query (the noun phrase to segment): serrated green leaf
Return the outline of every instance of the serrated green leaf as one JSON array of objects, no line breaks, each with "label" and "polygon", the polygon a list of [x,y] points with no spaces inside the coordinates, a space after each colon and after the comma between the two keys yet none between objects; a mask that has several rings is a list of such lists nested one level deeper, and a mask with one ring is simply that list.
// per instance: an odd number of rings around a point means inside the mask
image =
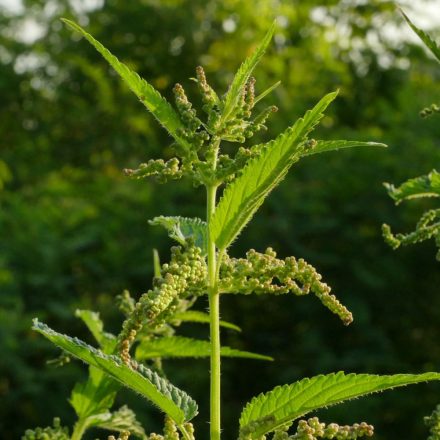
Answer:
[{"label": "serrated green leaf", "polygon": [[167,230],[170,237],[178,242],[182,245],[186,245],[189,238],[193,239],[196,246],[200,248],[206,253],[207,247],[207,223],[198,218],[190,218],[175,216],[158,216],[148,222],[152,225],[157,225],[162,226]]},{"label": "serrated green leaf", "polygon": [[298,119],[294,124],[276,138],[263,147],[260,154],[249,162],[235,180],[227,186],[213,216],[210,221],[211,234],[218,248],[226,249],[249,221],[268,195],[280,182],[285,176],[291,166],[301,158],[307,148],[305,141],[306,137],[321,119],[326,108],[338,96],[336,91],[323,97],[313,109],[306,112],[303,118]]},{"label": "serrated green leaf", "polygon": [[115,56],[90,34],[73,21],[63,18],[61,20],[74,30],[78,32],[89,41],[89,42],[106,60],[120,76],[132,91],[170,134],[179,144],[188,149],[190,148],[190,144],[180,135],[180,130],[184,127],[177,113],[166,99],[150,84],[127,66],[118,60]]},{"label": "serrated green leaf", "polygon": [[413,30],[430,50],[437,59],[439,62],[440,60],[440,48],[439,44],[435,41],[425,32],[416,26],[412,22],[406,14],[402,11],[401,12],[404,18],[409,25]]},{"label": "serrated green leaf", "polygon": [[277,81],[277,82],[268,88],[256,97],[255,96],[254,103],[256,104],[265,97],[269,94],[276,88],[281,84],[281,81]]},{"label": "serrated green leaf", "polygon": [[[136,359],[142,360],[160,357],[165,358],[209,357],[211,353],[211,347],[209,341],[201,340],[178,336],[162,338],[151,340],[145,340],[139,344],[136,350]],[[274,360],[271,357],[245,351],[237,350],[226,346],[221,348],[221,356],[226,357],[247,358],[261,360]]]},{"label": "serrated green leaf", "polygon": [[[69,400],[79,419],[89,418],[94,415],[107,411],[113,404],[117,392],[121,386],[120,384],[95,367],[89,366],[89,376],[87,381],[77,383],[73,389]],[[104,327],[98,313],[88,310],[82,310],[76,309],[75,316],[82,319],[100,346],[104,353],[111,354],[114,350],[117,342],[115,336],[108,333],[104,332]],[[90,423],[87,423],[90,427]]]},{"label": "serrated green leaf", "polygon": [[382,147],[386,148],[388,146],[382,143],[363,141],[357,141],[335,140],[326,141],[324,140],[318,140],[316,145],[304,152],[303,156],[309,156],[326,152],[335,151],[342,149],[348,148],[359,147]]},{"label": "serrated green leaf", "polygon": [[274,21],[273,23],[263,39],[252,54],[242,63],[233,80],[228,90],[224,100],[224,106],[221,118],[224,123],[233,111],[237,104],[241,96],[243,88],[249,79],[254,69],[264,54],[272,38],[275,28],[276,23]]},{"label": "serrated green leaf", "polygon": [[408,180],[398,187],[396,188],[394,185],[386,183],[384,184],[391,198],[398,204],[404,200],[425,197],[440,197],[440,173],[433,169],[429,174],[414,178]]},{"label": "serrated green leaf", "polygon": [[110,377],[106,375],[103,371],[90,365],[88,381],[76,384],[73,389],[69,401],[77,414],[78,418],[83,419],[105,412],[110,409],[113,404],[117,391],[121,388],[120,384]]},{"label": "serrated green leaf", "polygon": [[149,400],[156,405],[164,412],[170,416],[177,424],[181,424],[192,419],[197,413],[197,404],[184,392],[180,390],[158,375],[141,364],[137,365],[137,369],[133,369],[124,364],[119,357],[104,354],[103,352],[88,345],[79,339],[70,337],[56,332],[34,318],[33,325],[33,329],[41,333],[56,345],[92,366],[96,367],[104,372],[112,378],[120,382],[125,386],[139,393],[145,398]]},{"label": "serrated green leaf", "polygon": [[267,393],[261,394],[250,401],[243,410],[240,419],[240,431],[244,433],[251,429],[253,438],[257,438],[278,428],[312,411],[340,403],[347,400],[401,386],[440,379],[440,373],[408,374],[386,375],[382,376],[365,374],[346,374],[340,372],[326,375],[321,375],[301,380],[290,385],[279,386]]},{"label": "serrated green leaf", "polygon": [[105,353],[111,354],[116,345],[116,337],[109,333],[104,332],[104,328],[102,320],[100,318],[99,313],[88,310],[83,310],[77,309],[75,312],[75,316],[83,320],[86,325],[98,343]]},{"label": "serrated green leaf", "polygon": [[[192,310],[188,310],[184,312],[179,312],[173,315],[173,318],[185,322],[204,323],[209,324],[210,322],[210,318],[209,314],[203,312]],[[241,328],[234,324],[220,319],[220,326],[226,328],[240,332],[241,332]]]}]

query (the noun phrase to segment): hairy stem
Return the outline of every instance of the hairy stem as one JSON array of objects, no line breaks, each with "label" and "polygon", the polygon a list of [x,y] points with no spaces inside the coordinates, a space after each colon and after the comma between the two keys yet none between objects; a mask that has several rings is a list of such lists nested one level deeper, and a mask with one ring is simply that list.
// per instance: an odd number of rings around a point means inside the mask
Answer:
[{"label": "hairy stem", "polygon": [[[216,206],[216,194],[219,183],[206,185],[207,195],[207,204],[206,219],[208,226],[208,247],[207,251],[208,269],[208,290],[209,304],[210,326],[210,408],[210,440],[220,440],[221,434],[221,383],[220,379],[221,371],[220,340],[220,317],[219,300],[218,277],[218,262],[216,256],[216,245],[212,235],[210,220],[215,212]],[[213,138],[211,146],[214,152],[212,159],[212,170],[215,172],[217,165],[218,154],[221,138]]]},{"label": "hairy stem", "polygon": [[221,394],[220,385],[220,328],[219,323],[220,319],[218,282],[216,254],[216,247],[209,228],[209,220],[215,211],[216,195],[217,186],[207,187],[207,218],[209,234],[208,235],[208,287],[209,303],[210,325],[210,342],[211,346],[210,367],[210,440],[219,440],[221,431],[221,417],[220,398]]},{"label": "hairy stem", "polygon": [[85,432],[88,427],[88,422],[87,418],[79,418],[77,422],[75,423],[73,432],[72,433],[71,440],[81,440]]}]

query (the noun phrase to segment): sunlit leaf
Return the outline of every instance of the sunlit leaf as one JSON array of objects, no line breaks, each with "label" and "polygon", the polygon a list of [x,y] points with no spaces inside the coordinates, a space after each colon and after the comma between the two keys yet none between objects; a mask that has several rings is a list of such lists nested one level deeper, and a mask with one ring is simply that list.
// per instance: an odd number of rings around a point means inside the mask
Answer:
[{"label": "sunlit leaf", "polygon": [[386,183],[384,184],[391,198],[396,201],[397,204],[404,200],[425,197],[440,197],[440,173],[433,169],[429,174],[407,180],[407,181],[397,187],[391,184]]},{"label": "sunlit leaf", "polygon": [[[160,357],[165,358],[209,357],[211,353],[210,341],[201,340],[178,336],[162,338],[142,341],[136,350],[136,359],[142,360]],[[254,353],[239,350],[228,347],[221,347],[221,356],[226,357],[233,357],[254,359],[261,360],[273,360],[271,357]]]},{"label": "sunlit leaf", "polygon": [[275,22],[274,22],[259,45],[249,57],[242,63],[233,80],[229,88],[224,101],[224,106],[222,114],[222,120],[226,121],[236,106],[241,97],[243,88],[249,79],[254,69],[264,54],[266,49],[272,38],[275,28]]},{"label": "sunlit leaf", "polygon": [[435,41],[425,32],[416,26],[402,10],[401,12],[404,18],[409,25],[413,30],[430,50],[437,59],[439,62],[440,60],[440,48],[439,44]]},{"label": "sunlit leaf", "polygon": [[170,416],[177,424],[181,424],[193,418],[197,413],[197,404],[185,393],[158,375],[141,364],[137,365],[137,369],[131,368],[122,362],[120,358],[116,356],[107,355],[93,347],[76,338],[72,338],[66,335],[58,333],[51,329],[46,325],[34,318],[33,325],[33,329],[41,333],[56,345],[92,366],[98,368],[114,379],[131,389],[135,391],[156,405],[164,412]]},{"label": "sunlit leaf", "polygon": [[263,393],[251,400],[244,409],[240,418],[240,429],[241,433],[252,432],[253,438],[257,438],[278,428],[312,411],[340,403],[347,400],[401,386],[436,380],[440,380],[440,373],[408,374],[386,375],[382,376],[365,374],[346,374],[340,372],[303,379],[290,385],[279,386],[267,393]]},{"label": "sunlit leaf", "polygon": [[241,173],[232,183],[227,186],[210,222],[211,234],[217,246],[221,249],[226,249],[246,225],[271,191],[278,185],[285,176],[291,166],[301,158],[307,148],[306,137],[321,119],[326,108],[337,97],[337,91],[324,96],[313,109],[306,112],[303,118],[298,119],[296,123],[262,148],[260,154],[254,159],[250,160]]},{"label": "sunlit leaf", "polygon": [[388,147],[384,144],[375,142],[361,141],[332,140],[328,141],[322,140],[318,140],[315,146],[305,151],[302,156],[309,156],[326,152],[335,151],[342,149],[358,147]]},{"label": "sunlit leaf", "polygon": [[189,149],[190,145],[183,137],[180,132],[184,127],[177,113],[164,97],[150,84],[127,66],[121,62],[107,49],[98,41],[77,24],[70,20],[66,19],[62,19],[66,24],[86,38],[94,47],[106,60],[126,83],[130,89],[140,100],[177,142],[184,147]]}]

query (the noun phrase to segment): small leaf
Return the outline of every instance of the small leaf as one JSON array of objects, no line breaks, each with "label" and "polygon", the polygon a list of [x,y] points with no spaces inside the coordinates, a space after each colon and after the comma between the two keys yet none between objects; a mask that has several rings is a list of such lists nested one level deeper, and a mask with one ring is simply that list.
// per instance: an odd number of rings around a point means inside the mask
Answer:
[{"label": "small leaf", "polygon": [[440,197],[440,173],[433,169],[429,174],[414,178],[408,180],[398,187],[396,188],[394,185],[386,183],[384,184],[391,198],[398,204],[404,200],[425,197]]},{"label": "small leaf", "polygon": [[113,404],[117,391],[121,388],[120,384],[110,377],[106,375],[103,371],[90,365],[89,370],[89,377],[86,382],[76,383],[72,391],[69,401],[77,414],[78,418],[83,419],[109,410]]},{"label": "small leaf", "polygon": [[142,439],[147,440],[148,438],[142,426],[136,418],[135,413],[125,405],[118,410],[112,413],[108,412],[97,416],[93,422],[93,426],[112,431],[117,431],[121,433],[127,430],[132,435]]},{"label": "small leaf", "polygon": [[189,218],[174,216],[158,216],[148,222],[152,225],[159,225],[164,227],[168,232],[169,236],[178,242],[182,245],[186,245],[189,238],[193,240],[195,245],[200,248],[206,253],[207,245],[207,224],[199,218]]},{"label": "small leaf", "polygon": [[62,18],[61,20],[74,30],[78,32],[90,42],[94,47],[106,60],[126,83],[130,89],[141,101],[177,142],[185,148],[190,149],[190,145],[180,134],[180,130],[185,129],[177,113],[164,97],[162,97],[158,91],[145,80],[127,66],[121,62],[107,49],[98,41],[77,24],[70,20]]},{"label": "small leaf", "polygon": [[151,401],[172,418],[177,424],[181,424],[192,419],[197,413],[197,405],[187,394],[180,390],[158,375],[141,364],[137,364],[137,369],[133,369],[124,364],[119,357],[108,355],[86,344],[81,340],[58,333],[51,329],[46,325],[34,319],[32,328],[42,334],[56,345],[92,366],[98,368],[114,379],[131,389],[139,393],[145,398]]},{"label": "small leaf", "polygon": [[385,147],[386,149],[387,145],[380,143],[375,142],[359,141],[334,140],[326,141],[322,140],[318,140],[316,145],[304,152],[303,156],[308,156],[332,151],[336,151],[340,149],[350,148],[357,147]]},{"label": "small leaf", "polygon": [[401,12],[404,18],[409,25],[413,30],[430,50],[437,59],[439,62],[440,60],[440,46],[426,33],[413,24],[406,14],[402,11]]},{"label": "small leaf", "polygon": [[[202,312],[193,310],[189,310],[184,312],[179,312],[173,315],[173,319],[179,320],[185,322],[203,323],[210,324],[210,318],[209,314]],[[220,326],[226,328],[240,332],[241,332],[241,328],[234,324],[226,321],[220,320]]]},{"label": "small leaf", "polygon": [[[160,338],[149,340],[145,340],[136,348],[136,359],[142,360],[160,357],[165,358],[209,357],[211,353],[211,349],[209,341],[200,340],[178,336]],[[262,360],[273,360],[271,357],[254,353],[234,349],[227,347],[221,347],[221,355],[225,357],[248,358]]]},{"label": "small leaf", "polygon": [[267,393],[261,394],[250,401],[243,410],[240,419],[240,431],[244,434],[252,429],[252,438],[257,438],[278,428],[312,411],[340,403],[347,400],[401,386],[440,379],[440,373],[408,374],[386,375],[382,376],[365,374],[346,374],[340,372],[326,375],[321,375],[301,380],[290,385],[279,386]]},{"label": "small leaf", "polygon": [[324,96],[313,109],[306,112],[303,118],[298,119],[294,125],[264,146],[258,156],[250,160],[241,173],[232,183],[227,186],[210,222],[211,232],[216,245],[221,249],[226,249],[249,221],[268,195],[280,182],[285,176],[291,166],[301,158],[308,146],[304,141],[309,133],[323,117],[323,113],[328,106],[337,96],[337,91]]},{"label": "small leaf", "polygon": [[233,111],[237,104],[241,96],[243,89],[254,69],[264,54],[266,49],[272,38],[275,28],[276,23],[274,21],[270,28],[261,42],[252,54],[242,63],[233,80],[229,88],[224,101],[224,106],[221,118],[224,123]]},{"label": "small leaf", "polygon": [[103,322],[100,318],[99,313],[88,310],[83,310],[77,309],[75,312],[75,316],[83,320],[86,325],[90,331],[105,353],[111,354],[116,345],[116,340],[115,336],[109,333],[104,332]]}]

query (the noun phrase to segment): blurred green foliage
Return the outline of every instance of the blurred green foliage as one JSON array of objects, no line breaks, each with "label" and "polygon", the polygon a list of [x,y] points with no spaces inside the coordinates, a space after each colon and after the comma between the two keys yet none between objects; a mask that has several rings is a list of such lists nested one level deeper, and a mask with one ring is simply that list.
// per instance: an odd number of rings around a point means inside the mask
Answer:
[{"label": "blurred green foliage", "polygon": [[[438,96],[439,70],[419,46],[407,43],[390,31],[406,28],[391,1],[296,0],[163,0],[71,2],[67,0],[24,0],[22,10],[15,13],[0,9],[0,130],[2,138],[0,172],[0,438],[15,439],[28,427],[49,425],[55,415],[66,425],[74,418],[67,400],[71,386],[86,371],[77,362],[62,368],[48,367],[45,361],[58,355],[50,345],[29,330],[31,317],[38,316],[57,329],[84,337],[81,325],[72,315],[76,307],[99,309],[110,330],[121,323],[114,307],[114,296],[126,288],[138,295],[147,289],[153,272],[152,248],[158,248],[163,260],[167,259],[169,242],[158,228],[149,227],[146,220],[160,214],[200,216],[204,194],[181,181],[162,187],[152,182],[127,181],[120,171],[151,158],[168,156],[170,140],[94,50],[62,26],[58,17],[74,18],[169,98],[173,84],[179,80],[191,94],[195,65],[203,65],[214,88],[225,90],[233,72],[276,16],[279,24],[274,44],[256,72],[258,91],[282,79],[271,100],[282,110],[272,119],[269,129],[276,134],[325,93],[340,87],[340,96],[319,132],[324,138],[369,139],[391,145],[387,151],[349,151],[303,160],[269,199],[231,251],[238,257],[250,246],[260,251],[270,244],[281,256],[296,255],[316,266],[355,315],[355,323],[347,329],[308,299],[227,297],[223,301],[223,317],[242,326],[243,334],[224,331],[225,344],[258,352],[266,345],[277,361],[271,365],[233,360],[223,361],[224,438],[235,436],[240,407],[253,395],[304,376],[340,370],[373,373],[439,371],[440,274],[431,243],[393,252],[383,242],[379,227],[384,221],[403,231],[411,226],[430,201],[394,208],[382,186],[383,181],[399,182],[432,169],[440,158],[440,126],[435,118],[421,121],[417,112]],[[424,438],[423,418],[439,401],[440,387],[432,386],[413,390],[398,391],[336,408],[322,417],[345,423],[364,420],[376,425],[377,438]],[[208,382],[204,360],[189,365],[179,361],[166,365],[170,377],[204,406],[196,427],[202,436],[207,432]],[[148,430],[156,428],[157,415],[128,395],[120,398],[137,409]],[[195,326],[186,333],[197,334],[202,328]]]}]

